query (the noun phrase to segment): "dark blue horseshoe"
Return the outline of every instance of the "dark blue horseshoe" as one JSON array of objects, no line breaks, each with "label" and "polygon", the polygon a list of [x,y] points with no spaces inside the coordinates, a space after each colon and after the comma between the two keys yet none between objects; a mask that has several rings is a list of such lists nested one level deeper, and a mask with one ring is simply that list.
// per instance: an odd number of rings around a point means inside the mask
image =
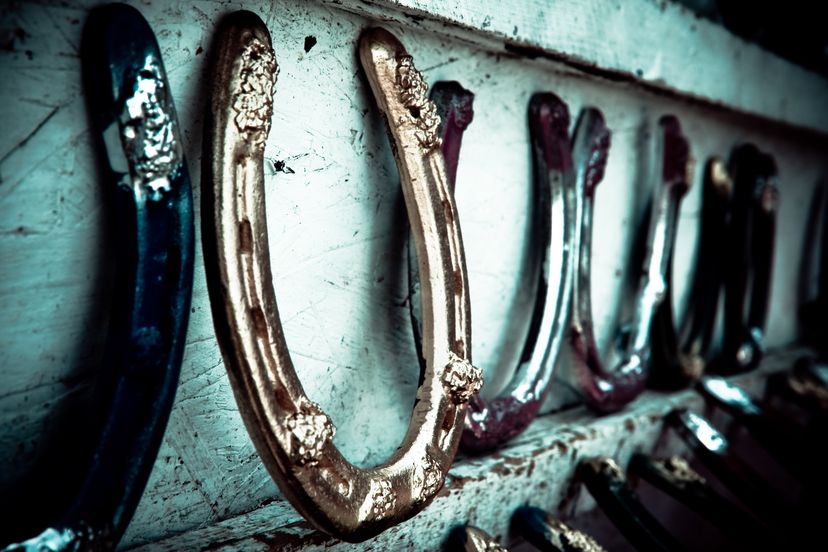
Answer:
[{"label": "dark blue horseshoe", "polygon": [[7,547],[5,551],[107,550],[115,547],[132,517],[154,464],[173,402],[183,354],[191,298],[194,237],[191,187],[171,94],[156,40],[146,21],[136,9],[122,4],[112,4],[92,10],[84,28],[82,55],[88,104],[98,138],[109,165],[104,179],[114,215],[116,278],[113,293],[112,312],[99,395],[111,401],[101,407],[102,431],[78,495],[64,516],[36,537]]}]

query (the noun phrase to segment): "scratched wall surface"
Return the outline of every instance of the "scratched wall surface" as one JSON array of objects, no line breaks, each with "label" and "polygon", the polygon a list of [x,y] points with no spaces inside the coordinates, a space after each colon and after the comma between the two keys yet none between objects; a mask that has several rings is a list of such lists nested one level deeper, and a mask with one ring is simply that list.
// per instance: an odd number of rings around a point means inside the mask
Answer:
[{"label": "scratched wall surface", "polygon": [[[523,56],[493,47],[486,37],[394,12],[389,3],[245,1],[268,24],[281,71],[276,90],[273,129],[266,145],[268,221],[275,287],[288,343],[307,393],[329,413],[338,429],[335,441],[349,459],[362,467],[378,463],[397,447],[407,426],[418,375],[406,300],[405,218],[396,170],[381,122],[357,63],[356,37],[380,15],[407,46],[429,81],[456,79],[476,93],[476,117],[465,138],[456,192],[470,273],[475,363],[485,370],[490,396],[507,378],[519,352],[531,300],[527,286],[530,168],[525,109],[533,91],[552,90],[568,102],[573,118],[584,105],[601,106],[614,135],[607,175],[598,192],[592,287],[599,346],[610,343],[626,287],[629,252],[651,188],[646,152],[651,129],[661,114],[674,113],[680,117],[699,165],[712,154],[725,156],[734,144],[750,139],[776,155],[779,166],[781,204],[773,296],[767,332],[769,347],[788,346],[796,337],[797,274],[811,193],[828,168],[825,136],[671,94],[577,70],[569,64]],[[79,46],[83,21],[92,2],[5,3],[0,9],[0,272],[0,489],[3,519],[15,520],[0,530],[3,537],[43,524],[63,502],[41,497],[57,496],[75,480],[84,442],[83,424],[105,332],[110,268],[104,224],[105,212],[81,86]],[[192,311],[180,387],[156,466],[124,543],[140,543],[203,526],[283,499],[259,460],[238,413],[213,332],[202,262],[199,221],[201,128],[212,34],[220,15],[242,6],[231,2],[146,2],[135,2],[154,29],[163,53],[181,124],[194,187],[199,237]],[[683,203],[675,263],[677,304],[683,305],[695,253],[700,196],[697,184]],[[559,361],[559,380],[546,411],[572,401],[566,350]],[[767,87],[767,81],[752,73],[746,80]],[[285,505],[282,514],[287,521],[297,516]]]}]

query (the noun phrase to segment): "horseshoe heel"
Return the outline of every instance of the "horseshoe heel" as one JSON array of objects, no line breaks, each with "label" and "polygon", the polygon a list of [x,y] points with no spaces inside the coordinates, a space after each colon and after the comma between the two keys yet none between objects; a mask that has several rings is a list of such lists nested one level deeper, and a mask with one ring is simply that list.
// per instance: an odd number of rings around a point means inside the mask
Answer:
[{"label": "horseshoe heel", "polygon": [[725,411],[749,431],[756,441],[761,445],[783,466],[795,477],[801,480],[807,479],[809,459],[808,446],[802,446],[802,432],[798,431],[795,423],[782,416],[772,414],[755,401],[742,389],[723,378],[708,376],[700,380],[696,387],[707,402]]},{"label": "horseshoe heel", "polygon": [[349,464],[332,442],[334,427],[327,415],[306,396],[294,370],[280,322],[272,283],[265,211],[263,148],[270,124],[276,65],[265,25],[254,14],[244,12],[230,16],[217,39],[213,92],[206,127],[204,166],[205,253],[213,314],[229,377],[247,428],[269,472],[295,508],[320,530],[350,542],[362,541],[416,514],[431,501],[440,488],[458,447],[468,400],[482,385],[480,371],[470,365],[470,315],[464,258],[460,231],[436,131],[440,119],[425,95],[427,88],[403,46],[387,30],[368,29],[360,39],[359,52],[368,80],[388,125],[414,237],[421,275],[424,319],[423,332],[426,369],[405,441],[389,460],[375,468],[361,469]]},{"label": "horseshoe heel", "polygon": [[732,183],[724,164],[718,157],[708,160],[703,179],[701,226],[692,288],[680,329],[676,332],[672,297],[673,257],[671,252],[667,272],[665,296],[655,315],[651,329],[652,335],[652,360],[653,370],[650,381],[653,387],[664,389],[678,389],[701,377],[704,372],[717,316],[722,278],[721,266],[725,263],[725,248],[729,205],[732,189]]},{"label": "horseshoe heel", "polygon": [[749,371],[758,365],[763,355],[764,329],[770,297],[776,215],[778,204],[775,162],[771,156],[763,153],[750,143],[735,149],[730,163],[734,186],[731,216],[728,233],[730,237],[724,281],[725,286],[724,335],[722,352],[715,362],[715,371],[721,374],[730,374]]},{"label": "horseshoe heel", "polygon": [[[564,102],[552,93],[538,93],[530,99],[529,118],[535,174],[533,194],[535,198],[533,213],[536,229],[535,236],[540,268],[536,284],[536,299],[529,330],[518,367],[507,387],[500,395],[488,402],[477,395],[471,399],[462,441],[463,449],[472,452],[482,452],[496,447],[524,431],[537,414],[549,389],[568,314],[571,293],[573,224],[574,220],[574,178],[567,134],[569,119],[568,110]],[[456,83],[437,83],[431,93],[442,119],[442,147],[453,189],[463,131],[471,121],[473,94]],[[419,281],[415,272],[409,271],[412,317],[418,349],[422,349],[416,328],[420,326],[416,303]],[[409,267],[414,265],[409,255]]]},{"label": "horseshoe heel", "polygon": [[635,298],[635,311],[629,325],[630,335],[618,352],[621,360],[612,371],[606,368],[599,355],[592,324],[590,289],[592,222],[596,188],[604,173],[589,169],[593,161],[606,156],[610,140],[600,112],[595,109],[586,109],[577,128],[573,156],[579,175],[576,216],[576,245],[579,257],[573,288],[573,313],[571,323],[571,340],[575,354],[575,368],[581,390],[587,403],[599,412],[610,412],[620,409],[643,391],[649,372],[649,331],[652,318],[665,293],[667,268],[674,237],[679,202],[689,186],[691,165],[689,146],[676,117],[666,116],[660,120],[656,159],[660,161],[655,177],[659,183],[655,187],[647,240],[647,253],[642,277]]},{"label": "horseshoe heel", "polygon": [[588,534],[573,529],[549,513],[539,508],[528,506],[524,506],[515,510],[512,517],[513,524],[518,532],[528,543],[541,552],[605,552],[604,548]]},{"label": "horseshoe heel", "polygon": [[102,431],[79,492],[61,521],[30,540],[10,546],[4,550],[109,550],[116,546],[131,519],[154,464],[175,395],[186,335],[192,285],[194,233],[190,183],[171,93],[156,40],[148,24],[136,9],[122,4],[111,4],[92,10],[83,30],[82,58],[88,104],[101,148],[106,150],[106,179],[113,217],[115,277],[109,329],[98,396],[109,400],[102,415]]}]

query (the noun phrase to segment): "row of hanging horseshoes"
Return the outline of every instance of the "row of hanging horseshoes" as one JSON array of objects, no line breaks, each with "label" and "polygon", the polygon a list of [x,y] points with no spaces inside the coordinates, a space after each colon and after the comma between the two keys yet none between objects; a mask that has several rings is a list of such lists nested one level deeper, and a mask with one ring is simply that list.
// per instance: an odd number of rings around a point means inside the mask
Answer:
[{"label": "row of hanging horseshoes", "polygon": [[[215,329],[239,409],[265,466],[293,506],[318,529],[347,541],[362,541],[420,512],[440,490],[459,446],[476,453],[493,449],[523,431],[535,417],[548,391],[559,349],[567,339],[574,350],[578,381],[585,401],[600,412],[617,411],[643,391],[654,363],[652,383],[675,389],[699,377],[708,363],[722,374],[751,369],[759,363],[770,282],[776,201],[775,170],[772,158],[748,144],[735,149],[729,166],[714,158],[705,166],[700,249],[687,319],[676,325],[670,297],[672,253],[680,202],[691,183],[691,150],[675,116],[661,118],[654,146],[653,196],[641,279],[634,300],[635,309],[613,358],[601,359],[594,339],[589,288],[593,208],[610,146],[611,135],[598,108],[586,108],[570,139],[568,106],[552,93],[535,93],[528,108],[534,170],[533,209],[541,265],[532,320],[518,368],[505,390],[489,402],[478,396],[483,374],[471,364],[470,302],[461,231],[453,194],[463,132],[473,119],[472,94],[456,83],[438,83],[431,93],[403,45],[383,28],[364,31],[359,42],[359,58],[389,131],[411,227],[409,274],[413,328],[422,366],[422,378],[408,431],[400,448],[382,465],[364,470],[349,463],[332,443],[335,428],[327,415],[306,396],[294,369],[278,314],[270,264],[264,187],[263,150],[269,133],[278,67],[266,25],[251,12],[237,12],[224,19],[215,38],[211,95],[206,112],[203,148],[203,246]],[[85,80],[94,123],[108,161],[121,242],[111,335],[106,360],[113,399],[94,460],[74,505],[60,521],[21,547],[63,549],[115,546],[127,526],[148,477],[169,415],[183,353],[193,274],[194,236],[190,183],[171,95],[153,32],[137,11],[120,4],[94,9],[86,25],[83,50]],[[709,353],[722,284],[726,288],[723,351],[711,360]]]}]

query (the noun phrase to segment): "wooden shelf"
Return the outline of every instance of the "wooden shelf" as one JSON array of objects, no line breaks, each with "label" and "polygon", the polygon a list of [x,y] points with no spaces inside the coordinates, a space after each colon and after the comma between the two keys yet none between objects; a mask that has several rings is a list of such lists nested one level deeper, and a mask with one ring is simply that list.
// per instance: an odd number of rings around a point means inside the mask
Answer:
[{"label": "wooden shelf", "polygon": [[[420,514],[372,539],[357,545],[341,542],[313,530],[286,502],[279,500],[246,514],[137,548],[141,551],[213,550],[230,551],[310,551],[439,550],[453,526],[467,522],[505,538],[503,542],[515,541],[509,530],[511,513],[518,507],[528,503],[551,511],[566,519],[595,507],[592,499],[571,481],[579,459],[601,455],[612,456],[624,467],[634,452],[669,454],[683,451],[677,437],[663,428],[663,417],[675,408],[688,408],[700,413],[706,412],[703,400],[695,391],[687,390],[670,394],[649,391],[620,413],[598,417],[581,406],[538,418],[526,432],[497,452],[480,458],[459,457],[451,470],[444,487],[432,504]],[[729,378],[755,396],[761,396],[768,374],[788,369],[804,350],[790,350],[769,355],[755,372]]]}]

